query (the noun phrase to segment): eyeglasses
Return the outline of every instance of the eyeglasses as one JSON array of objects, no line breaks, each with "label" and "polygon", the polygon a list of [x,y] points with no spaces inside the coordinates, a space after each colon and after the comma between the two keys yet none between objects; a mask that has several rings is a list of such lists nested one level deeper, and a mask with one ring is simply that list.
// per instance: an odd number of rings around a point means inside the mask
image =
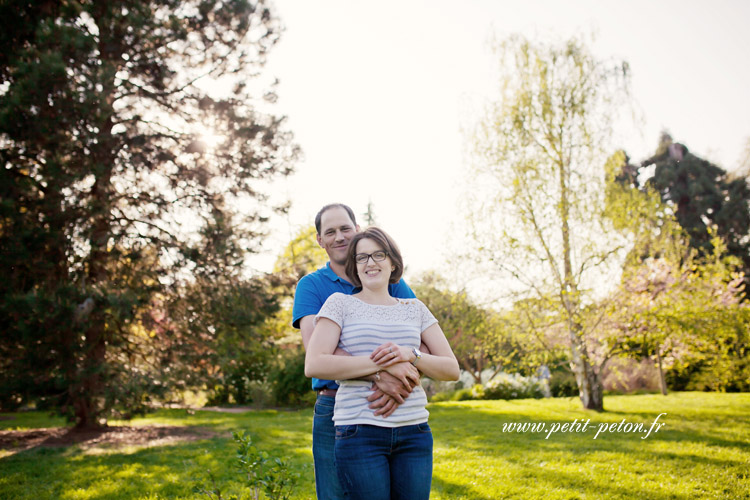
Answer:
[{"label": "eyeglasses", "polygon": [[377,251],[370,254],[362,253],[354,255],[355,261],[357,264],[363,264],[367,263],[370,256],[374,262],[380,262],[385,260],[388,255],[387,251]]}]

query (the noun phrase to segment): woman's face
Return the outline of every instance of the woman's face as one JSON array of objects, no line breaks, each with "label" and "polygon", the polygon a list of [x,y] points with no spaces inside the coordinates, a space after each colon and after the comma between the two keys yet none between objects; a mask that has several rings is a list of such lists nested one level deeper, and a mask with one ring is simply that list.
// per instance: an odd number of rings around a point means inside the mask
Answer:
[{"label": "woman's face", "polygon": [[374,260],[377,258],[382,258],[385,251],[378,243],[368,238],[364,238],[357,242],[356,251],[356,255],[363,259],[365,255],[371,255],[362,262],[357,262],[357,270],[358,276],[363,288],[371,289],[376,289],[388,286],[393,267],[390,257],[386,253],[384,259],[380,261]]}]

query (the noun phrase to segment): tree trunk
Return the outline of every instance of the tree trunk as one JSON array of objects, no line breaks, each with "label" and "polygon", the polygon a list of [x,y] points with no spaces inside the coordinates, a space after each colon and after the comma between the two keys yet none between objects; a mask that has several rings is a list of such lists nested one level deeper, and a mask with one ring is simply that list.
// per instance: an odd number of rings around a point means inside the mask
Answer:
[{"label": "tree trunk", "polygon": [[567,168],[565,162],[561,156],[558,168],[560,191],[560,212],[561,232],[563,249],[564,281],[561,285],[561,300],[567,315],[568,329],[571,341],[572,361],[571,366],[576,378],[580,398],[584,408],[603,412],[603,391],[599,377],[589,362],[585,344],[581,337],[582,327],[577,318],[580,306],[577,287],[573,273],[569,220],[570,216],[569,185],[567,181]]},{"label": "tree trunk", "polygon": [[571,368],[575,376],[579,392],[579,396],[583,406],[586,409],[598,411],[603,411],[603,390],[601,382],[597,373],[596,373],[583,352],[583,346],[577,332],[571,329],[571,347],[572,353]]},{"label": "tree trunk", "polygon": [[[89,240],[90,248],[87,278],[91,286],[103,291],[110,287],[108,266],[110,257],[108,246],[112,235],[111,218],[111,181],[117,153],[116,143],[111,132],[114,125],[112,118],[115,90],[114,76],[122,50],[113,35],[112,28],[107,20],[107,5],[103,2],[93,14],[99,28],[99,49],[102,62],[102,74],[111,75],[103,84],[101,92],[105,97],[106,105],[102,111],[99,126],[99,141],[91,152],[91,169],[96,178],[91,190],[90,216],[93,223]],[[105,405],[106,380],[103,375],[106,370],[107,331],[106,318],[100,307],[90,317],[84,336],[83,362],[79,369],[80,379],[73,403],[77,428],[99,428],[106,425],[103,415],[107,409]]]},{"label": "tree trunk", "polygon": [[660,349],[657,348],[656,353],[658,370],[659,372],[659,377],[661,393],[665,396],[668,394],[663,368],[662,361],[660,353]]}]

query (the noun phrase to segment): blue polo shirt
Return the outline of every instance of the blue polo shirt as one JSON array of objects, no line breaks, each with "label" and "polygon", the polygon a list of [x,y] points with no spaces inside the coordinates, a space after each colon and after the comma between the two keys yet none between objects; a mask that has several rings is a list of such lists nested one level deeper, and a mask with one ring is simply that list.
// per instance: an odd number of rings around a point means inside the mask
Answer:
[{"label": "blue polo shirt", "polygon": [[[293,327],[299,329],[301,319],[306,316],[317,315],[323,305],[330,295],[336,292],[351,295],[361,290],[334,273],[329,262],[325,266],[312,273],[301,278],[296,287],[293,309]],[[398,283],[389,285],[389,292],[391,296],[399,298],[416,298],[415,294],[402,278]],[[312,386],[314,390],[318,390],[328,388],[337,390],[338,386],[334,381],[312,378]]]}]

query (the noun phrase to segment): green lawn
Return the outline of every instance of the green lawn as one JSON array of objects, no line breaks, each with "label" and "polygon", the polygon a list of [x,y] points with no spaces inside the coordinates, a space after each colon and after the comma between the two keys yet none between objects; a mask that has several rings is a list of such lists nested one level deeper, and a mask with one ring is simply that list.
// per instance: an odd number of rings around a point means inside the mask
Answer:
[{"label": "green lawn", "polygon": [[[432,499],[593,499],[606,498],[639,499],[750,498],[750,394],[677,393],[669,395],[613,396],[605,398],[606,413],[584,412],[576,399],[456,402],[432,404],[430,421],[435,437],[435,463]],[[131,447],[123,449],[37,448],[13,454],[0,450],[0,499],[112,499],[203,498],[192,492],[195,484],[206,479],[210,469],[225,492],[240,491],[233,463],[236,448],[229,433],[234,430],[247,430],[261,447],[273,455],[285,456],[302,475],[294,499],[314,498],[310,429],[312,413],[310,409],[297,412],[262,411],[239,414],[200,412],[190,416],[183,410],[162,411],[134,421],[132,425],[164,424],[207,427],[221,433],[217,438],[160,447]],[[0,419],[0,429],[18,429],[60,425],[40,413],[16,415],[14,420]],[[503,423],[546,424],[546,432],[503,432]],[[546,436],[551,426],[590,420],[586,432],[559,432]],[[647,431],[660,413],[659,423],[666,424],[643,440],[645,433],[624,432],[628,424],[642,424]],[[600,425],[621,424],[619,432],[602,432],[594,439]]]}]

